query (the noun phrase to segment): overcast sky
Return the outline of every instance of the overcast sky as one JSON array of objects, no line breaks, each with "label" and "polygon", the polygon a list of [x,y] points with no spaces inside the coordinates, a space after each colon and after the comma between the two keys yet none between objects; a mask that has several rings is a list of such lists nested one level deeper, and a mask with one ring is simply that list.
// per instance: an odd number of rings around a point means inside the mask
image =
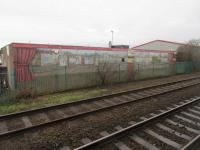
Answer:
[{"label": "overcast sky", "polygon": [[107,46],[110,39],[111,41],[111,34],[110,30],[114,30],[114,44],[128,44],[132,46],[153,40],[158,39],[181,42],[184,42],[190,39],[196,38],[200,38],[200,0],[0,0],[0,47],[1,47],[12,42],[22,42],[41,43],[75,45],[100,46]]}]

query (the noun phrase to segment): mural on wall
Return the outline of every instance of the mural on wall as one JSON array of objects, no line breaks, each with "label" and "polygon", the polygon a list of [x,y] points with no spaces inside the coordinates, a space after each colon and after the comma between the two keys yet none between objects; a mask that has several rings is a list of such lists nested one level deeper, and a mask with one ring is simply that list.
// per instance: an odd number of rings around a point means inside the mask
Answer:
[{"label": "mural on wall", "polygon": [[22,48],[18,48],[13,50],[14,64],[15,71],[16,77],[16,81],[18,82],[22,82],[29,81],[33,79],[33,75],[29,66],[34,58],[35,57],[35,53],[36,53],[35,49],[28,48],[30,49]]},{"label": "mural on wall", "polygon": [[58,58],[59,62],[59,66],[63,67],[61,66],[67,66],[67,57],[64,55],[59,55]]},{"label": "mural on wall", "polygon": [[83,50],[57,49],[38,48],[37,47],[35,56],[32,62],[31,63],[31,69],[34,76],[47,75],[62,74],[66,72],[64,72],[67,68],[68,73],[89,72],[92,70],[95,71],[96,65],[97,67],[99,63],[106,61],[110,63],[120,64],[121,63],[126,63],[127,59],[127,51],[103,51],[87,50]]},{"label": "mural on wall", "polygon": [[[36,60],[34,60],[35,64],[34,62],[33,65],[38,64],[41,64],[41,66],[47,65],[54,64],[54,65],[67,66],[70,64],[74,64],[78,65],[82,64],[83,65],[87,65],[96,64],[95,60],[96,61],[101,61],[108,60],[111,62],[116,62],[120,63],[122,59],[123,58],[127,59],[127,54],[128,53],[119,51],[120,52],[110,51],[101,51],[83,50],[77,50],[61,49],[57,51],[57,53],[54,52],[57,50],[53,49],[37,49],[37,55],[41,55],[39,56],[41,57],[37,56],[33,59],[38,59],[36,64]],[[38,63],[38,62],[40,58],[41,63]]]},{"label": "mural on wall", "polygon": [[89,65],[95,64],[94,63],[94,57],[89,56],[85,56],[87,57],[84,57],[84,64]]},{"label": "mural on wall", "polygon": [[69,64],[74,64],[78,65],[81,64],[81,56],[72,55],[70,56],[69,57]]},{"label": "mural on wall", "polygon": [[41,64],[42,66],[47,65],[56,64],[58,59],[58,55],[54,54],[47,54],[43,53],[42,55],[41,53]]},{"label": "mural on wall", "polygon": [[130,56],[134,56],[135,59],[134,60],[135,63],[152,64],[150,63],[165,63],[174,62],[172,61],[173,59],[172,60],[173,53],[171,52],[164,52],[158,51],[152,52],[149,50],[139,52],[141,51],[134,51],[134,50],[130,52],[129,55]]}]

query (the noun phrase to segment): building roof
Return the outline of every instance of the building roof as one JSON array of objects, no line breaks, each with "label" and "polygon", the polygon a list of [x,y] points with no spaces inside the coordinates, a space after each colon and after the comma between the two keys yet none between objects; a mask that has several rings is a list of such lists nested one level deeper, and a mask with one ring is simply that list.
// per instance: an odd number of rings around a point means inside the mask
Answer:
[{"label": "building roof", "polygon": [[173,53],[171,54],[175,53],[175,51],[163,50],[152,50],[138,49],[133,49],[129,51],[132,52],[137,52],[150,53],[148,52],[155,53]]},{"label": "building roof", "polygon": [[11,46],[15,48],[40,48],[55,49],[63,49],[78,50],[89,50],[104,51],[126,51],[124,52],[128,51],[128,49],[120,48],[115,48],[99,47],[93,47],[83,46],[79,46],[63,45],[58,45],[42,44],[36,44],[20,43],[11,43]]},{"label": "building roof", "polygon": [[181,43],[168,41],[162,40],[154,40],[149,42],[133,47],[131,48],[133,49],[137,49],[139,47],[150,44],[156,42],[160,42],[172,44],[181,45],[179,46],[184,45],[186,44]]}]

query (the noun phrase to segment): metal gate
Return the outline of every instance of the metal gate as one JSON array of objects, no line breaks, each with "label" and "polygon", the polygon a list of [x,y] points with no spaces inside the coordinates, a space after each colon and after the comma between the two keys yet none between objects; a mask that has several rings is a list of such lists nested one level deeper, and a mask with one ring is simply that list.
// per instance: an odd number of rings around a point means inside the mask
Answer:
[{"label": "metal gate", "polygon": [[0,66],[0,94],[3,94],[8,88],[8,81],[7,72],[7,68],[2,66]]}]

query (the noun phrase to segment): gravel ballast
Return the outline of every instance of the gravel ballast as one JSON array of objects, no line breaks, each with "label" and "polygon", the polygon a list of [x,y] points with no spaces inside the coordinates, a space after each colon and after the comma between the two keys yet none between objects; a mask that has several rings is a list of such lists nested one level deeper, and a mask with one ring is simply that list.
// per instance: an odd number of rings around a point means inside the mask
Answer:
[{"label": "gravel ballast", "polygon": [[119,126],[124,127],[128,126],[130,121],[139,121],[141,116],[144,116],[153,113],[158,112],[159,109],[166,109],[167,106],[172,106],[172,104],[176,104],[181,101],[192,97],[200,95],[200,85],[195,86],[184,89],[174,92],[152,98],[148,98],[141,102],[130,104],[126,106],[116,108],[104,112],[98,113],[82,118],[82,119],[65,122],[49,127],[38,129],[31,132],[27,132],[22,135],[22,134],[6,139],[0,141],[0,149],[5,150],[9,150],[13,149],[20,150],[48,150],[57,149],[63,146],[68,145],[72,146],[72,148],[78,147],[78,146],[82,145],[81,139],[88,137],[92,140],[102,137],[98,134],[103,131],[114,132],[114,127]]}]

